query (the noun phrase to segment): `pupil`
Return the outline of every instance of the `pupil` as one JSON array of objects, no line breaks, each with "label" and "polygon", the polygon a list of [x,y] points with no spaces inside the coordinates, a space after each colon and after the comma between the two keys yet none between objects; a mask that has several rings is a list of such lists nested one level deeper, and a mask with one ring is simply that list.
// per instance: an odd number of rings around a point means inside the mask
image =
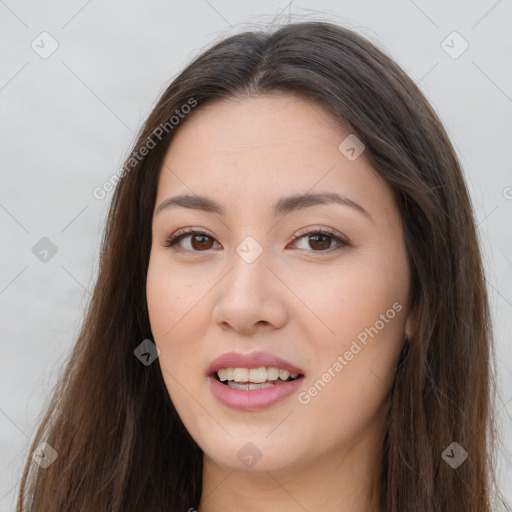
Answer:
[{"label": "pupil", "polygon": [[195,235],[194,238],[194,242],[196,242],[200,239],[202,239],[202,241],[199,241],[199,247],[206,248],[210,248],[206,246],[205,242],[209,237],[205,235]]},{"label": "pupil", "polygon": [[[319,234],[320,235],[314,235],[310,237],[310,242],[313,240],[313,243],[319,243],[313,239],[320,239],[324,238],[324,243],[327,238],[328,240],[328,236]],[[323,245],[320,241],[321,248],[325,248],[325,242]],[[331,244],[329,243],[326,245],[328,246]]]}]

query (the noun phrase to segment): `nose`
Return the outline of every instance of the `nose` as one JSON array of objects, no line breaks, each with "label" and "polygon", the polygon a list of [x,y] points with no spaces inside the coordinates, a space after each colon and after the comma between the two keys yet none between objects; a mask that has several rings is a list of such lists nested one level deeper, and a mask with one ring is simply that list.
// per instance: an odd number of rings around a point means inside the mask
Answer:
[{"label": "nose", "polygon": [[287,289],[276,275],[276,271],[271,268],[272,264],[265,249],[258,258],[250,263],[242,258],[238,253],[234,252],[230,260],[230,270],[215,289],[216,293],[215,302],[212,313],[212,319],[222,330],[232,330],[242,334],[247,335],[264,330],[268,331],[280,328],[286,323],[287,318],[286,295]]}]

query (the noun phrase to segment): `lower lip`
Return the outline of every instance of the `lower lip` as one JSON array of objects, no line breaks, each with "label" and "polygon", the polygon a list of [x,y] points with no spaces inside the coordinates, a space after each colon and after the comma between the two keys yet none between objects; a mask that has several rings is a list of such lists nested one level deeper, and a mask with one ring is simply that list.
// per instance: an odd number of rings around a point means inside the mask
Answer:
[{"label": "lower lip", "polygon": [[232,408],[245,411],[263,409],[283,400],[296,391],[302,385],[303,377],[298,378],[292,381],[280,384],[276,384],[271,387],[263,389],[247,390],[243,390],[233,389],[222,383],[212,376],[208,376],[209,385],[213,393],[218,400],[225,405]]}]

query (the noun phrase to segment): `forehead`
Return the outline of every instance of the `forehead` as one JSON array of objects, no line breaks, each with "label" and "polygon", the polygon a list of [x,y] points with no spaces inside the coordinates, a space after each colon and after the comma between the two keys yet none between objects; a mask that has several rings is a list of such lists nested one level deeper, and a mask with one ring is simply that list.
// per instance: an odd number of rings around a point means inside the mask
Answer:
[{"label": "forehead", "polygon": [[274,94],[240,99],[236,98],[209,103],[198,109],[177,131],[164,159],[160,175],[157,202],[173,194],[187,193],[214,196],[227,205],[251,208],[259,205],[268,198],[268,203],[285,194],[336,191],[362,204],[369,211],[376,206],[389,215],[393,214],[393,203],[390,190],[368,162],[363,154],[351,162],[339,149],[339,145],[351,133],[326,110],[318,104],[290,94]]},{"label": "forehead", "polygon": [[309,153],[308,163],[315,161],[320,155],[319,151],[311,152],[311,148],[320,144],[324,150],[336,149],[345,129],[321,106],[290,94],[271,94],[273,95],[253,96],[242,99],[232,98],[207,104],[193,113],[193,117],[179,129],[170,147],[171,158],[179,158],[181,151],[190,149],[191,144],[195,149],[196,158],[208,159],[212,163],[218,160],[225,162],[230,156],[238,161],[258,157],[258,161],[264,160],[278,164],[281,158],[300,160]]}]

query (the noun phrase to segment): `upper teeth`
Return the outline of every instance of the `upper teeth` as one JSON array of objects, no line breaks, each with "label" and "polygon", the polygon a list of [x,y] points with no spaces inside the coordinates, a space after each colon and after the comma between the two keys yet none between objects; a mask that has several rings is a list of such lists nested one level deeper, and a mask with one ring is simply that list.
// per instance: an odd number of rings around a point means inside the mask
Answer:
[{"label": "upper teeth", "polygon": [[298,377],[299,373],[292,374],[286,370],[273,367],[261,367],[252,369],[244,368],[222,368],[217,371],[218,376],[221,381],[227,381],[243,382],[262,383],[266,381],[275,381],[279,378],[286,381],[289,377],[294,378]]}]

